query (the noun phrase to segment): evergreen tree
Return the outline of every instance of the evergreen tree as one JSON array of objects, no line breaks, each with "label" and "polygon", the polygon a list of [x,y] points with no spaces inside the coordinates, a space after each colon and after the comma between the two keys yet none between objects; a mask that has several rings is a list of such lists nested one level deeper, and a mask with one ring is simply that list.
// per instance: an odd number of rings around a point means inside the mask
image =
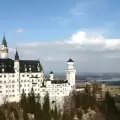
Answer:
[{"label": "evergreen tree", "polygon": [[6,120],[6,118],[4,113],[1,109],[0,111],[0,120]]},{"label": "evergreen tree", "polygon": [[68,114],[64,111],[62,116],[62,120],[70,120]]},{"label": "evergreen tree", "polygon": [[76,92],[75,101],[76,99],[76,104],[75,108],[77,109],[80,108],[81,104],[82,106],[82,95],[79,91],[77,94]]},{"label": "evergreen tree", "polygon": [[85,87],[85,92],[86,94],[90,94],[91,93],[90,88],[89,84],[88,86],[87,84]]},{"label": "evergreen tree", "polygon": [[115,101],[113,97],[112,97],[108,91],[107,90],[104,101],[102,102],[100,102],[102,103],[98,105],[100,106],[98,106],[100,110],[104,116],[106,120],[117,120],[117,116],[118,118],[118,120],[119,120],[119,116],[118,113],[119,113],[116,106],[115,105]]},{"label": "evergreen tree", "polygon": [[30,93],[28,93],[27,102],[27,107],[28,111],[26,112],[31,113],[31,97]]},{"label": "evergreen tree", "polygon": [[23,113],[26,113],[27,115],[28,111],[28,105],[26,95],[24,91],[24,88],[21,96],[20,105],[20,106],[23,110]]},{"label": "evergreen tree", "polygon": [[77,110],[76,112],[77,116],[79,119],[80,120],[81,120],[82,116],[83,115],[82,110]]},{"label": "evergreen tree", "polygon": [[87,112],[87,110],[90,106],[90,100],[88,94],[83,94],[82,99],[82,107],[85,112]]},{"label": "evergreen tree", "polygon": [[115,105],[115,101],[113,97],[110,97],[112,96],[108,93],[110,92],[106,92],[105,100],[106,102],[106,113],[107,119],[111,120],[115,118],[116,114],[116,110],[117,110]]},{"label": "evergreen tree", "polygon": [[38,93],[37,98],[36,107],[36,111],[34,115],[34,120],[42,120],[42,111],[40,101],[40,95]]},{"label": "evergreen tree", "polygon": [[28,120],[28,116],[26,111],[24,109],[23,114],[23,120]]},{"label": "evergreen tree", "polygon": [[38,93],[36,97],[36,101],[39,102],[40,102],[40,94]]},{"label": "evergreen tree", "polygon": [[20,106],[23,110],[25,103],[26,105],[26,95],[24,91],[24,88],[21,95]]},{"label": "evergreen tree", "polygon": [[43,109],[43,120],[51,120],[50,109],[50,107],[49,96],[48,91],[44,98]]},{"label": "evergreen tree", "polygon": [[29,110],[28,108],[29,112],[29,113],[34,114],[35,112],[36,107],[35,98],[34,91],[32,87],[31,92],[28,96],[28,106]]},{"label": "evergreen tree", "polygon": [[57,105],[55,103],[55,107],[53,111],[53,119],[55,120],[59,120],[60,118],[59,119],[59,114],[57,109]]}]

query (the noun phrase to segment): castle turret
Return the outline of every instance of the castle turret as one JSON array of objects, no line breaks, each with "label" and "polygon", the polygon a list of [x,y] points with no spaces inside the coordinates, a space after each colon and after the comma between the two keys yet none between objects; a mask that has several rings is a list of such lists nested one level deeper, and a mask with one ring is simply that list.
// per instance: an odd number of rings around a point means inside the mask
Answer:
[{"label": "castle turret", "polygon": [[17,50],[16,51],[15,58],[14,59],[15,61],[19,61],[19,56]]},{"label": "castle turret", "polygon": [[16,51],[14,61],[14,69],[16,73],[18,73],[20,68],[19,57],[17,50]]},{"label": "castle turret", "polygon": [[67,61],[67,65],[66,76],[66,80],[68,80],[68,84],[69,82],[71,86],[74,87],[75,87],[75,77],[76,71],[74,67],[74,62],[71,58]]},{"label": "castle turret", "polygon": [[15,82],[15,87],[18,88],[19,86],[19,91],[16,91],[16,94],[19,94],[19,96],[16,96],[18,102],[20,99],[20,66],[19,55],[17,49],[16,50],[16,51],[14,59],[14,68],[16,81]]},{"label": "castle turret", "polygon": [[52,80],[54,80],[54,73],[51,71],[49,75],[49,79]]},{"label": "castle turret", "polygon": [[8,49],[6,39],[4,35],[2,42],[1,51],[1,58],[4,59],[8,58]]}]

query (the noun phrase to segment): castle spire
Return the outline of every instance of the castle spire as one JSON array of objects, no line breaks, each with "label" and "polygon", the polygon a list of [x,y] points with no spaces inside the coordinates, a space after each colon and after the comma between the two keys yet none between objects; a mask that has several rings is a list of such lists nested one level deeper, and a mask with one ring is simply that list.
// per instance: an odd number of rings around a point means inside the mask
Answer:
[{"label": "castle spire", "polygon": [[6,41],[5,34],[2,41],[2,45],[5,47],[7,47],[7,42]]},{"label": "castle spire", "polygon": [[17,50],[16,48],[16,51],[14,60],[19,60],[19,56]]},{"label": "castle spire", "polygon": [[66,62],[74,62],[71,58],[70,56],[70,59]]}]

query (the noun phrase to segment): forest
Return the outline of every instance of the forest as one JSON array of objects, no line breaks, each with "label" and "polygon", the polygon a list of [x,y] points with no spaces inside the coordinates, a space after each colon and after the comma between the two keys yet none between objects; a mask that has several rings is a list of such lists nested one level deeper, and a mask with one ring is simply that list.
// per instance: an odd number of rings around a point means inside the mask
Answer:
[{"label": "forest", "polygon": [[[20,99],[19,103],[14,103],[16,102],[10,103],[6,102],[0,106],[0,120],[120,120],[120,110],[117,106],[116,108],[115,99],[108,93],[110,92],[106,92],[105,97],[103,100],[99,101],[96,100],[94,93],[92,94],[91,94],[87,92],[82,92],[84,93],[73,91],[70,94],[70,95],[64,98],[64,102],[63,109],[60,109],[54,101],[51,103],[50,102],[49,93],[46,92],[43,103],[41,103],[41,98],[39,93],[36,97],[32,88],[30,92],[27,97],[24,91],[24,89]],[[49,104],[54,104],[54,107],[51,108],[51,105]]]}]

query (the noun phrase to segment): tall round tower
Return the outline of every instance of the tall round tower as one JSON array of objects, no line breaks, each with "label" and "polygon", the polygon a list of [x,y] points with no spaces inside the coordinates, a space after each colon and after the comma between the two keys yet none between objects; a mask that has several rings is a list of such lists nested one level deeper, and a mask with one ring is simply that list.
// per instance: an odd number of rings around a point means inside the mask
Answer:
[{"label": "tall round tower", "polygon": [[4,35],[2,42],[1,51],[1,58],[4,59],[8,58],[8,49],[6,39]]},{"label": "tall round tower", "polygon": [[49,75],[49,79],[52,80],[54,80],[54,73],[51,71]]},{"label": "tall round tower", "polygon": [[74,87],[75,87],[75,77],[76,71],[74,67],[74,62],[71,58],[67,61],[67,65],[66,76],[66,80],[68,80],[68,84],[69,82],[71,86]]}]

